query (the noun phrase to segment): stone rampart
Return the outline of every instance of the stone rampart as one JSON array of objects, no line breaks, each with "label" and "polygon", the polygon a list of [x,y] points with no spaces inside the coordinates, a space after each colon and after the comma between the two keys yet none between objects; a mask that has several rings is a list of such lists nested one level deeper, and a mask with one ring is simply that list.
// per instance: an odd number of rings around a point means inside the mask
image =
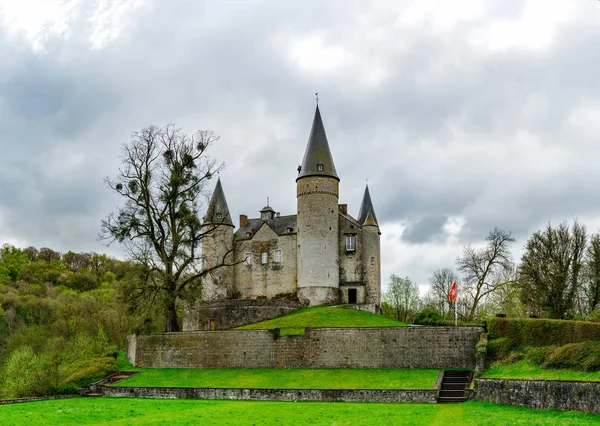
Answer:
[{"label": "stone rampart", "polygon": [[274,318],[291,313],[305,306],[298,302],[284,300],[270,299],[255,299],[251,300],[235,299],[227,299],[222,301],[198,303],[194,308],[190,309],[186,312],[186,319],[183,326],[184,331],[210,330],[211,323],[215,330],[225,330]]},{"label": "stone rampart", "polygon": [[222,400],[251,400],[274,401],[304,401],[341,402],[405,402],[436,403],[439,389],[282,389],[260,388],[185,388],[163,387],[130,387],[100,386],[95,389],[106,396],[115,397],[139,397],[152,398]]},{"label": "stone rampart", "polygon": [[140,335],[128,338],[127,356],[131,363],[139,367],[171,368],[441,368],[475,368],[475,346],[482,331],[481,327],[383,327],[379,328],[332,328],[306,329],[305,335],[280,336],[278,330],[205,331]]},{"label": "stone rampart", "polygon": [[541,380],[478,379],[477,379],[474,381],[475,398],[482,401],[528,407],[536,409],[546,409],[550,408],[569,411],[574,410],[600,414],[600,382],[559,381]]}]

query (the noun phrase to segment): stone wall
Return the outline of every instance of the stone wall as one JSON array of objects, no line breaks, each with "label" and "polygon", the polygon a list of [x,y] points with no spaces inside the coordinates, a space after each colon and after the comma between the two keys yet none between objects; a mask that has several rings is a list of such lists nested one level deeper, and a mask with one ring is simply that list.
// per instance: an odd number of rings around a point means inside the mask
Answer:
[{"label": "stone wall", "polygon": [[[234,291],[244,298],[267,297],[271,298],[279,294],[292,293],[297,293],[297,238],[296,234],[278,236],[265,222],[251,239],[238,242],[236,246],[234,273]],[[281,250],[282,257],[281,262],[275,262],[275,250]],[[262,264],[262,252],[268,253],[268,263]],[[251,264],[245,261],[247,254],[252,257]]]},{"label": "stone wall", "polygon": [[285,315],[304,306],[297,302],[281,300],[263,300],[259,299],[253,300],[247,300],[231,299],[210,303],[199,303],[194,309],[195,312],[186,312],[186,317],[187,321],[184,321],[184,331],[210,330],[210,321],[214,320],[214,330],[225,330],[270,319]]},{"label": "stone wall", "polygon": [[600,414],[600,382],[555,381],[537,380],[478,379],[477,379],[474,383],[475,387],[475,398],[482,401],[528,407],[536,409],[544,409],[551,408],[569,411],[573,410],[596,413]]},{"label": "stone wall", "polygon": [[190,332],[141,335],[128,339],[128,358],[135,366],[169,368],[185,367],[212,368],[475,368],[475,346],[482,331],[481,327],[387,327],[383,328],[336,328],[306,329],[305,335],[279,336],[278,330],[250,330],[209,332]]},{"label": "stone wall", "polygon": [[215,399],[230,400],[296,401],[351,402],[405,402],[436,403],[439,389],[310,389],[228,388],[179,388],[157,387],[132,387],[98,386],[94,390],[106,396],[115,397],[135,397],[180,399],[185,398],[211,400]]}]

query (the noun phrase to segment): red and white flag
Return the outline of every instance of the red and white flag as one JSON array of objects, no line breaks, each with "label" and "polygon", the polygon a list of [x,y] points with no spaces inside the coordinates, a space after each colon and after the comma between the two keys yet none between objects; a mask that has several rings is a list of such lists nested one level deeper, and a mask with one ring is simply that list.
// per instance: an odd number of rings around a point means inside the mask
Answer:
[{"label": "red and white flag", "polygon": [[456,295],[457,287],[456,282],[455,280],[448,294],[448,296],[449,300],[454,301],[456,300]]}]

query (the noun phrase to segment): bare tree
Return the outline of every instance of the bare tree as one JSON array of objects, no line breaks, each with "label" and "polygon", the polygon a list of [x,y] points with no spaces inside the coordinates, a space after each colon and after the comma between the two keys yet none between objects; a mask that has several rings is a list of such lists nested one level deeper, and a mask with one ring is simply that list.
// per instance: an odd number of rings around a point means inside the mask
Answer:
[{"label": "bare tree", "polygon": [[581,288],[583,263],[587,237],[586,228],[575,221],[571,228],[565,221],[554,229],[549,223],[544,231],[538,231],[531,236],[526,244],[519,268],[519,285],[521,289],[521,297],[531,313],[556,318],[564,318],[573,313],[574,305]]},{"label": "bare tree", "polygon": [[456,274],[451,268],[443,268],[435,271],[429,279],[430,289],[428,293],[430,302],[435,305],[440,312],[443,319],[452,311],[452,305],[448,297],[448,293],[449,293],[453,283],[459,279]]},{"label": "bare tree", "polygon": [[487,245],[483,248],[478,249],[468,245],[463,249],[463,253],[456,261],[458,270],[463,274],[464,281],[463,290],[469,290],[469,305],[466,316],[466,321],[472,321],[481,302],[490,294],[498,289],[504,282],[503,278],[506,271],[514,268],[510,249],[512,244],[515,240],[509,232],[494,227],[486,238]]},{"label": "bare tree", "polygon": [[116,179],[106,179],[107,186],[123,199],[124,204],[102,221],[101,238],[111,242],[116,241],[124,245],[131,259],[139,265],[135,278],[131,280],[127,295],[133,309],[148,303],[162,303],[166,321],[166,331],[180,331],[178,311],[180,301],[189,299],[200,287],[203,276],[226,264],[226,257],[209,268],[202,269],[201,258],[201,244],[206,235],[215,231],[219,224],[212,226],[203,226],[200,220],[200,205],[199,200],[207,182],[223,165],[206,155],[206,150],[219,139],[212,131],[200,131],[190,137],[172,125],[161,127],[152,125],[133,134],[131,141],[123,145],[122,165]]}]

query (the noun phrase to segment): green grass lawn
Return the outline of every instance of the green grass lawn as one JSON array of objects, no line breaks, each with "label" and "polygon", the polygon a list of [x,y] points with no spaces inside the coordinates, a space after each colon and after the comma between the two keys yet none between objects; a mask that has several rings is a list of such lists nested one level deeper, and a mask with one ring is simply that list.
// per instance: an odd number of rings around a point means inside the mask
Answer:
[{"label": "green grass lawn", "polygon": [[[319,306],[318,307],[304,308],[287,315],[269,320],[236,328],[238,329],[272,329],[277,328],[294,330],[287,334],[297,334],[302,333],[302,328],[307,327],[316,328],[339,327],[389,327],[406,326],[406,324],[384,316],[367,312],[348,309],[341,307]],[[286,330],[282,330],[282,334],[286,334]]]},{"label": "green grass lawn", "polygon": [[600,372],[584,372],[566,369],[543,369],[538,365],[532,364],[526,361],[520,361],[512,364],[502,363],[494,363],[484,372],[481,378],[495,378],[518,379],[534,379],[557,380],[571,380],[594,381],[600,381]]},{"label": "green grass lawn", "polygon": [[548,410],[538,411],[525,408],[512,407],[472,401],[462,404],[413,404],[282,402],[241,401],[164,400],[154,399],[106,398],[92,399],[77,398],[65,400],[53,400],[0,406],[0,425],[156,425],[160,424],[177,425],[372,425],[579,425],[600,425],[600,416],[582,413]]},{"label": "green grass lawn", "polygon": [[143,373],[118,383],[116,386],[198,387],[221,388],[297,388],[304,389],[343,388],[430,389],[434,387],[439,371],[435,369],[147,369]]}]

